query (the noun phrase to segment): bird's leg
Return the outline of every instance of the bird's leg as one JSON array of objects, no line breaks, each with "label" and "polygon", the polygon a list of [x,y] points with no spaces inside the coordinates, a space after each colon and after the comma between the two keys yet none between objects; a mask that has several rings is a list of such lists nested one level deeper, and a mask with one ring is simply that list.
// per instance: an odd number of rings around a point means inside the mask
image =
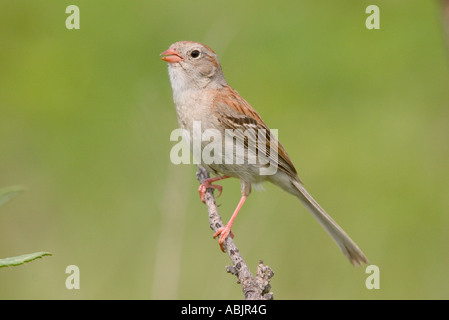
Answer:
[{"label": "bird's leg", "polygon": [[231,229],[233,223],[239,211],[247,198],[247,196],[243,194],[235,210],[228,223],[223,227],[218,229],[213,236],[215,239],[219,234],[220,236],[218,241],[222,251],[225,251],[223,245],[224,241],[231,232],[231,236],[233,239],[233,235]]},{"label": "bird's leg", "polygon": [[218,189],[219,191],[219,193],[218,198],[222,193],[222,191],[223,187],[219,185],[213,185],[212,183],[216,181],[222,180],[230,177],[226,175],[221,176],[212,178],[209,178],[203,181],[198,190],[202,202],[205,203],[205,195],[208,188]]}]

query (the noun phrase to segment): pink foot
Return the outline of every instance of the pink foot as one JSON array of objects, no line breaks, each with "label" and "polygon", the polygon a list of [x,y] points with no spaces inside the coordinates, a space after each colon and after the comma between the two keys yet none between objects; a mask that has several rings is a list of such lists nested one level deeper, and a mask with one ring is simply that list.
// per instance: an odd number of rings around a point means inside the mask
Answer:
[{"label": "pink foot", "polygon": [[205,185],[203,181],[203,184],[201,184],[198,190],[202,202],[205,203],[205,195],[208,188],[218,189],[219,190],[219,194],[217,198],[221,196],[223,188],[222,186],[218,185],[207,184]]},{"label": "pink foot", "polygon": [[232,231],[231,230],[231,226],[228,227],[228,223],[226,226],[218,229],[213,236],[213,238],[216,238],[219,234],[220,236],[218,242],[222,251],[224,252],[225,251],[223,245],[224,242],[230,233],[232,239],[233,237],[234,239],[234,235]]},{"label": "pink foot", "polygon": [[208,188],[218,189],[219,190],[219,194],[218,197],[220,197],[222,193],[223,187],[219,185],[213,185],[212,182],[214,182],[228,178],[230,177],[225,175],[220,177],[210,178],[203,181],[203,182],[199,187],[198,191],[202,202],[205,203],[205,195]]},{"label": "pink foot", "polygon": [[215,239],[219,234],[220,236],[218,242],[222,251],[225,252],[223,244],[230,233],[232,239],[234,236],[231,230],[231,228],[236,217],[239,211],[247,198],[247,196],[243,194],[235,210],[228,223],[223,227],[218,229],[213,236]]}]

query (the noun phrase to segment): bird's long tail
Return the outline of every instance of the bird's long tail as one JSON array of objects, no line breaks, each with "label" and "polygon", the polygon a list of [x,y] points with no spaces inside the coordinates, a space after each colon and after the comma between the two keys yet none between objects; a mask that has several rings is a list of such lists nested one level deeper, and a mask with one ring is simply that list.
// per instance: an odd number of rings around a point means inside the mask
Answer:
[{"label": "bird's long tail", "polygon": [[290,180],[299,192],[296,195],[304,204],[334,240],[339,247],[352,264],[361,266],[364,263],[369,264],[367,258],[355,243],[345,232],[324,210],[313,198],[300,183],[294,180]]}]

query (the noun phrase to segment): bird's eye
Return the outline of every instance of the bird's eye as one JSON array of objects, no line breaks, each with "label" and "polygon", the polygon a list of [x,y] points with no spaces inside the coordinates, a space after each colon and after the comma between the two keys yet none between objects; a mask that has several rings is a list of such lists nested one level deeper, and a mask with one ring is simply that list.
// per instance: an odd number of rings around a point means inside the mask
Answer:
[{"label": "bird's eye", "polygon": [[198,50],[193,50],[190,55],[191,55],[192,58],[198,58],[200,55],[200,51]]}]

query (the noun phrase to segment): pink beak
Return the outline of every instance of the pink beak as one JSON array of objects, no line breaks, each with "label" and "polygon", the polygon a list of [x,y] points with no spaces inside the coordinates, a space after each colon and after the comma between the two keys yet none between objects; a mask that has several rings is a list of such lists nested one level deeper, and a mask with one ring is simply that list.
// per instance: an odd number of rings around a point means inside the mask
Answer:
[{"label": "pink beak", "polygon": [[185,59],[175,50],[173,49],[169,49],[159,54],[162,55],[161,59],[165,61],[171,63],[175,63]]}]

